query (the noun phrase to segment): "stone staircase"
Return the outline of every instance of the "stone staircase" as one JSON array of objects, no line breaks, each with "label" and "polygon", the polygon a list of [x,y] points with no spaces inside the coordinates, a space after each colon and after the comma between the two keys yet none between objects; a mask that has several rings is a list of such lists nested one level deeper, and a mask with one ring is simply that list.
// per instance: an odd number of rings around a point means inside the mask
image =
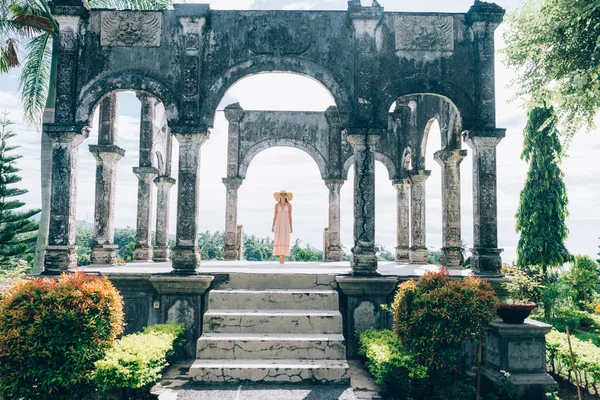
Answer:
[{"label": "stone staircase", "polygon": [[208,309],[204,316],[204,327],[202,336],[198,339],[196,360],[189,370],[189,376],[196,381],[216,383],[264,382],[290,383],[313,382],[348,384],[350,377],[342,328],[342,317],[339,311],[338,292],[331,287],[331,276],[318,276],[306,274],[290,274],[289,278],[270,274],[239,274],[209,293]]}]

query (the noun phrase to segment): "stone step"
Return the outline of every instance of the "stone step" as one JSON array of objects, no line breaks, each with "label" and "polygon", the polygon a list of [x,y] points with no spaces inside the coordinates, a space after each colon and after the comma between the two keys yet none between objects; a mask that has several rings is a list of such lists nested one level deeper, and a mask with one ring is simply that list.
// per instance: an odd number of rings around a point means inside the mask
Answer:
[{"label": "stone step", "polygon": [[335,274],[330,275],[326,274],[288,273],[234,273],[228,274],[228,280],[219,281],[215,281],[213,285],[214,289],[250,289],[254,290],[271,289],[316,289],[331,290],[337,288],[337,283],[335,280]]},{"label": "stone step", "polygon": [[344,360],[202,360],[195,361],[189,370],[188,376],[198,382],[223,383],[258,382],[263,383],[294,383],[313,382],[326,383],[349,384],[350,378],[348,363]]},{"label": "stone step", "polygon": [[342,334],[342,317],[339,311],[295,310],[208,310],[204,316],[204,333],[292,333],[303,334],[308,333],[331,334]]},{"label": "stone step", "polygon": [[263,290],[245,290],[226,289],[224,290],[213,290],[209,292],[209,310],[236,309],[240,309],[267,310],[271,309],[308,310],[339,310],[338,292],[334,290],[304,289],[285,289]]},{"label": "stone step", "polygon": [[320,360],[324,359],[335,360],[346,360],[346,351],[343,334],[250,334],[228,333],[206,333],[199,338],[197,344],[197,358],[207,360],[223,359],[264,360],[298,359],[305,360]]}]

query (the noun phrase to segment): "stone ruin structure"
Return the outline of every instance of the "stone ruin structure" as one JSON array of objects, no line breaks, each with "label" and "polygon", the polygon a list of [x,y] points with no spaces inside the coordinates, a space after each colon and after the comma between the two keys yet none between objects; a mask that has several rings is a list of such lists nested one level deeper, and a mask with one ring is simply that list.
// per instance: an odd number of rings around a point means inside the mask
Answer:
[{"label": "stone ruin structure", "polygon": [[[443,260],[448,267],[460,265],[460,163],[466,153],[461,144],[466,141],[473,153],[474,242],[472,252],[472,270],[481,275],[498,275],[501,262],[497,240],[496,147],[506,131],[496,127],[494,81],[494,31],[502,20],[504,10],[494,4],[477,1],[467,13],[450,14],[385,12],[375,1],[372,6],[362,6],[359,0],[349,0],[347,11],[215,11],[203,4],[176,4],[171,11],[89,10],[83,0],[54,0],[52,10],[59,24],[55,120],[43,126],[53,141],[53,175],[50,232],[45,261],[45,272],[54,275],[77,265],[74,245],[78,147],[91,127],[94,110],[100,107],[101,125],[98,144],[89,148],[98,161],[93,262],[113,263],[115,251],[113,236],[115,166],[124,151],[117,146],[115,129],[116,91],[136,90],[143,104],[139,167],[134,170],[140,181],[135,260],[168,260],[167,221],[170,187],[176,183],[170,175],[170,151],[172,136],[179,142],[179,156],[176,243],[172,256],[173,271],[181,275],[194,274],[201,263],[197,248],[200,154],[214,120],[216,109],[227,89],[244,77],[266,71],[287,71],[311,77],[328,89],[337,104],[322,113],[248,112],[233,104],[225,111],[230,124],[227,175],[227,237],[225,255],[229,260],[239,258],[235,195],[252,157],[269,146],[294,146],[305,150],[315,159],[330,193],[327,260],[339,260],[339,190],[351,164],[355,167],[354,196],[354,239],[351,264],[355,275],[374,275],[377,269],[374,222],[374,161],[383,161],[398,192],[398,260],[426,261],[425,232],[425,182],[430,173],[423,164],[429,125],[437,118],[441,127],[441,150],[435,154],[443,175]],[[153,185],[158,189],[157,247],[152,252],[149,221]],[[162,126],[155,116],[157,107],[164,108]]]},{"label": "stone ruin structure", "polygon": [[[186,325],[186,355],[196,358],[187,376],[201,382],[275,381],[280,382],[349,382],[347,358],[357,355],[356,331],[391,327],[391,317],[380,306],[391,302],[394,290],[408,276],[378,275],[374,223],[374,161],[384,162],[397,193],[397,261],[425,262],[425,182],[430,174],[423,162],[429,130],[435,119],[441,127],[441,150],[434,154],[442,169],[443,265],[459,267],[461,251],[460,164],[466,154],[461,143],[467,143],[473,154],[473,272],[493,282],[500,274],[501,259],[497,236],[496,147],[506,132],[495,124],[494,31],[501,22],[505,11],[497,5],[476,0],[467,13],[417,13],[385,12],[377,2],[365,7],[357,0],[349,0],[347,11],[219,11],[202,4],[177,4],[168,11],[88,10],[86,0],[53,0],[51,9],[58,22],[56,104],[54,120],[43,125],[53,142],[51,219],[44,274],[57,275],[75,266],[75,218],[78,147],[88,135],[96,107],[100,111],[99,143],[88,148],[97,160],[93,263],[109,265],[115,261],[114,228],[115,165],[125,153],[116,143],[117,91],[135,90],[142,104],[138,176],[137,240],[134,258],[138,261],[172,261],[172,272],[129,273],[103,270],[124,296],[127,333],[165,320]],[[255,155],[269,147],[290,146],[302,149],[314,159],[329,190],[329,221],[324,240],[327,261],[341,259],[339,194],[350,167],[354,166],[354,237],[350,274],[327,271],[321,264],[314,272],[279,274],[268,271],[248,273],[230,271],[199,274],[200,258],[198,243],[200,155],[214,121],[217,106],[230,86],[248,75],[277,71],[291,72],[313,78],[329,90],[336,104],[322,112],[245,111],[238,103],[224,109],[229,124],[226,187],[226,259],[240,259],[242,241],[237,222],[237,192]],[[515,327],[494,321],[484,341],[483,375],[492,382],[501,382],[500,369],[510,371],[519,392],[527,399],[543,399],[543,388],[556,385],[545,371],[545,335],[552,327],[534,321]],[[178,184],[176,244],[170,256],[168,244],[168,211],[173,184]],[[179,142],[179,168],[174,180],[171,169],[172,137]],[[157,189],[157,227],[150,226],[153,190]],[[151,230],[156,229],[156,246],[151,246]]]}]

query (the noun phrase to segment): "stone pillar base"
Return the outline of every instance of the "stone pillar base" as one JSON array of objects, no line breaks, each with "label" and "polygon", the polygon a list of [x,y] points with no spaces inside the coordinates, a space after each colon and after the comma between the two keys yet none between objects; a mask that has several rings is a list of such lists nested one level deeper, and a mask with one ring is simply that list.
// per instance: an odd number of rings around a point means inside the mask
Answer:
[{"label": "stone pillar base", "polygon": [[353,271],[353,275],[379,275],[377,271],[377,259],[374,249],[366,249],[358,250],[352,249],[352,255],[350,263]]},{"label": "stone pillar base", "polygon": [[427,263],[428,257],[427,248],[423,247],[411,247],[409,255],[409,259],[411,263]]},{"label": "stone pillar base", "polygon": [[41,275],[59,275],[77,267],[77,258],[75,246],[70,246],[50,245],[46,246],[45,263],[45,268]]},{"label": "stone pillar base", "polygon": [[153,258],[153,248],[151,247],[136,247],[133,253],[133,261],[136,262],[152,262]]},{"label": "stone pillar base", "polygon": [[407,248],[396,247],[395,250],[395,260],[399,262],[409,262],[410,260],[410,250],[411,249]]},{"label": "stone pillar base", "polygon": [[111,265],[116,264],[118,260],[117,253],[118,249],[118,245],[100,245],[96,247],[92,247],[90,260],[92,264],[106,264]]},{"label": "stone pillar base", "polygon": [[170,259],[170,250],[169,246],[154,246],[153,249],[153,253],[152,258],[154,262],[168,262]]},{"label": "stone pillar base", "polygon": [[497,248],[473,248],[471,257],[471,267],[474,273],[481,276],[501,276],[501,272],[500,272],[502,264],[500,253],[504,250]]},{"label": "stone pillar base", "polygon": [[[537,400],[546,399],[545,394],[549,387],[558,389],[558,385],[546,372],[546,348],[545,335],[552,329],[551,325],[528,319],[522,324],[507,324],[499,320],[492,322],[489,330],[485,333],[483,348],[484,348],[482,374],[493,386],[501,386],[503,379],[510,379],[515,387],[518,399]],[[511,375],[507,378],[499,370],[504,370]]]},{"label": "stone pillar base", "polygon": [[176,246],[173,250],[172,256],[173,272],[180,275],[193,275],[198,274],[196,270],[200,267],[201,258],[199,250],[196,246]]},{"label": "stone pillar base", "polygon": [[347,339],[347,354],[348,358],[356,358],[359,346],[356,332],[371,329],[390,329],[392,325],[392,315],[381,308],[381,304],[389,304],[394,291],[397,285],[397,277],[379,277],[337,276],[336,279],[344,296],[340,297],[340,301],[346,303],[342,306],[348,311],[344,315],[345,336]]},{"label": "stone pillar base", "polygon": [[342,256],[343,256],[341,247],[335,246],[329,246],[327,249],[326,257],[326,261],[335,262],[342,261]]},{"label": "stone pillar base", "polygon": [[446,246],[441,249],[442,252],[441,257],[441,265],[450,269],[462,269],[462,264],[463,260],[462,253],[462,248],[457,246]]},{"label": "stone pillar base", "polygon": [[223,253],[223,259],[227,261],[234,261],[239,260],[239,253],[236,247],[235,246],[231,246],[225,245]]}]

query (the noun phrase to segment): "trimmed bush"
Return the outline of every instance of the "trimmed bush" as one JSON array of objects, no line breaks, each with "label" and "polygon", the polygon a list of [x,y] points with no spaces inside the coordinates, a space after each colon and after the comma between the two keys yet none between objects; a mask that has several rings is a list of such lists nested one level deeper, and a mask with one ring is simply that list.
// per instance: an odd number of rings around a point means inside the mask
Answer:
[{"label": "trimmed bush", "polygon": [[415,381],[423,379],[427,377],[427,368],[418,364],[415,358],[411,353],[404,349],[395,334],[390,330],[369,330],[360,333],[359,338],[360,345],[358,354],[367,359],[366,364],[367,368],[376,379],[378,384],[385,384],[391,387],[399,389],[400,392],[409,391],[414,385]]},{"label": "trimmed bush", "polygon": [[419,362],[428,368],[430,374],[439,372],[445,376],[460,373],[461,367],[460,348],[465,339],[481,335],[491,321],[495,318],[497,301],[492,288],[488,283],[478,279],[469,277],[463,280],[452,279],[444,268],[440,273],[428,273],[416,280],[411,280],[400,284],[393,305],[396,333],[404,347],[415,353]]},{"label": "trimmed bush", "polygon": [[41,399],[76,398],[77,394],[85,393],[89,390],[95,362],[103,357],[106,350],[112,346],[123,328],[122,297],[106,277],[89,276],[79,272],[75,274],[61,276],[58,280],[48,279],[22,280],[3,294],[0,303],[0,392],[6,399]]},{"label": "trimmed bush", "polygon": [[185,330],[183,324],[163,324],[149,327],[142,333],[127,335],[120,339],[112,349],[108,351],[104,358],[96,362],[96,369],[94,380],[98,388],[103,391],[108,392],[118,389],[124,390],[145,388],[160,379],[162,371],[168,365],[167,357],[173,353],[174,347],[183,345],[185,341],[184,336]]},{"label": "trimmed bush", "polygon": [[[587,388],[593,387],[597,394],[597,389],[600,384],[600,348],[589,342],[581,340],[571,335],[571,342],[573,354],[577,368],[579,381],[581,385]],[[573,370],[570,358],[567,335],[554,329],[546,336],[546,346],[548,362],[552,367],[553,372],[568,376],[569,380],[574,381]]]}]

